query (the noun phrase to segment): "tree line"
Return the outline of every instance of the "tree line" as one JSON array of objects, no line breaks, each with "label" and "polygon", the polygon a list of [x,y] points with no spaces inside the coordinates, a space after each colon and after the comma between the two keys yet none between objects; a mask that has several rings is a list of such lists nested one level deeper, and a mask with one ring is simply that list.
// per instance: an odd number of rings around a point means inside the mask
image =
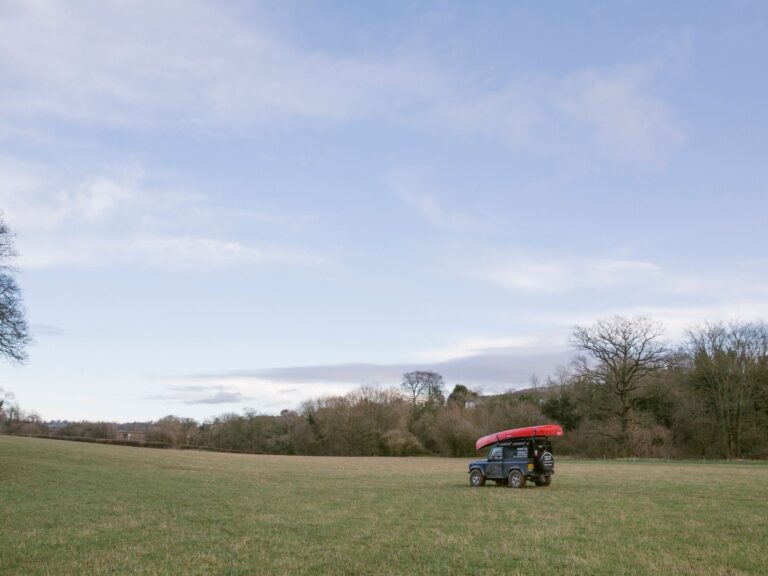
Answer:
[{"label": "tree line", "polygon": [[[566,435],[555,444],[559,453],[588,457],[768,458],[768,328],[761,322],[707,323],[689,330],[683,342],[673,345],[663,342],[661,326],[646,318],[615,317],[573,329],[572,342],[578,354],[571,365],[546,378],[542,386],[495,395],[483,395],[459,383],[448,393],[441,375],[426,370],[406,373],[399,388],[362,387],[346,395],[322,397],[305,402],[298,410],[284,410],[280,415],[266,415],[251,411],[223,414],[201,422],[169,415],[147,426],[144,440],[173,446],[279,454],[363,456],[393,456],[416,455],[472,456],[476,438],[498,430],[541,423],[560,423]],[[51,432],[39,418],[29,418],[7,398],[4,405],[0,399],[0,429],[13,432],[117,438],[116,426],[103,423],[75,423]]]},{"label": "tree line", "polygon": [[572,343],[581,353],[567,370],[550,379],[541,399],[542,414],[563,424],[571,437],[569,448],[575,452],[594,455],[598,452],[614,456],[768,458],[768,328],[764,322],[705,323],[688,330],[683,341],[673,346],[663,343],[659,325],[647,319],[615,317],[573,330]]},{"label": "tree line", "polygon": [[[615,456],[768,458],[768,329],[763,322],[708,323],[689,329],[684,340],[674,346],[663,342],[661,326],[646,318],[614,317],[572,329],[571,341],[578,354],[572,364],[547,377],[544,387],[486,397],[459,383],[448,396],[442,376],[429,370],[405,373],[399,388],[362,387],[344,396],[325,397],[305,402],[299,410],[286,410],[276,416],[259,414],[252,410],[220,415],[202,423],[170,415],[146,426],[140,442],[161,445],[289,454],[368,455],[400,455],[427,454],[461,456],[474,454],[474,438],[502,429],[548,422],[559,422],[568,433],[559,443],[560,452],[589,456]],[[21,364],[27,359],[25,348],[31,343],[21,292],[15,278],[13,234],[0,215],[0,357]],[[52,428],[33,413],[23,413],[10,392],[0,388],[0,433],[34,434],[107,441],[120,440],[118,426],[107,422],[76,422]]]},{"label": "tree line", "polygon": [[[273,417],[248,410],[241,414],[223,414],[200,423],[171,415],[145,426],[140,442],[163,445],[289,454],[392,455],[430,454],[463,457],[474,453],[474,439],[495,430],[555,421],[564,427],[567,435],[558,443],[560,452],[589,456],[614,456],[768,458],[768,329],[763,322],[706,323],[690,329],[683,340],[673,346],[662,339],[662,327],[648,318],[614,317],[572,329],[571,341],[578,354],[571,365],[546,378],[545,386],[486,397],[460,383],[448,394],[442,375],[427,370],[405,373],[399,388],[362,387],[344,396],[318,398]],[[19,286],[15,279],[13,234],[0,216],[0,358],[23,364],[31,339]],[[0,387],[0,432],[112,441],[121,439],[117,425],[103,422],[68,423],[52,428],[33,413],[23,413],[11,394]]]}]

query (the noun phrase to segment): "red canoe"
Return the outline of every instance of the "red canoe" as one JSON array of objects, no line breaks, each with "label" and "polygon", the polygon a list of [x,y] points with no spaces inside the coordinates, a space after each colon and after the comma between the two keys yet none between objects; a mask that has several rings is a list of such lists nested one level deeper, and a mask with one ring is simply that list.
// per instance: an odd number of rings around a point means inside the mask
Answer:
[{"label": "red canoe", "polygon": [[483,437],[477,440],[476,445],[476,450],[480,450],[490,445],[497,443],[515,439],[524,438],[546,436],[563,436],[563,431],[560,425],[540,425],[535,426],[506,430]]}]

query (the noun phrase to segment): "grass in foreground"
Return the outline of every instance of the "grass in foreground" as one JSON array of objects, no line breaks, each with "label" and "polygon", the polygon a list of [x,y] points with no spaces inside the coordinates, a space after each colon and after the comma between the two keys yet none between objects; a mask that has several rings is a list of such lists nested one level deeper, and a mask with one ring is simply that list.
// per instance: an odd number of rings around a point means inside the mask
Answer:
[{"label": "grass in foreground", "polygon": [[467,483],[466,460],[427,458],[355,458],[258,456],[143,449],[0,436],[0,574],[481,574],[768,574],[768,466],[764,464],[560,461],[551,487],[520,490],[491,486],[473,490]]}]

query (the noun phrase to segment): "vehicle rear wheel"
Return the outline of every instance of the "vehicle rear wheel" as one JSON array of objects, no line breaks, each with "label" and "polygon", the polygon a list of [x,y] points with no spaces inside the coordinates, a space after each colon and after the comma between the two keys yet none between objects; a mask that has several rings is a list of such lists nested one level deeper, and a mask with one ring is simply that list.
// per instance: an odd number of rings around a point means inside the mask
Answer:
[{"label": "vehicle rear wheel", "polygon": [[470,472],[470,476],[469,478],[471,487],[482,487],[485,483],[485,478],[479,469],[475,469]]},{"label": "vehicle rear wheel", "polygon": [[547,487],[548,486],[551,484],[551,479],[552,479],[551,475],[547,475],[545,476],[544,477],[543,486]]},{"label": "vehicle rear wheel", "polygon": [[520,471],[515,469],[511,471],[509,475],[508,482],[509,487],[521,489],[525,487],[526,480],[524,476]]}]

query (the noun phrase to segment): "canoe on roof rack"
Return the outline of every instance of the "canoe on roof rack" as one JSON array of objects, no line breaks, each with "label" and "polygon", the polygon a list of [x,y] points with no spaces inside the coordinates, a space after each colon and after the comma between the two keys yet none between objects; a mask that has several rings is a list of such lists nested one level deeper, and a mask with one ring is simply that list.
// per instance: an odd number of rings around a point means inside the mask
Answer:
[{"label": "canoe on roof rack", "polygon": [[480,450],[493,444],[524,438],[535,437],[562,436],[563,431],[560,425],[540,425],[538,426],[533,426],[506,430],[482,437],[476,441],[476,450]]}]

